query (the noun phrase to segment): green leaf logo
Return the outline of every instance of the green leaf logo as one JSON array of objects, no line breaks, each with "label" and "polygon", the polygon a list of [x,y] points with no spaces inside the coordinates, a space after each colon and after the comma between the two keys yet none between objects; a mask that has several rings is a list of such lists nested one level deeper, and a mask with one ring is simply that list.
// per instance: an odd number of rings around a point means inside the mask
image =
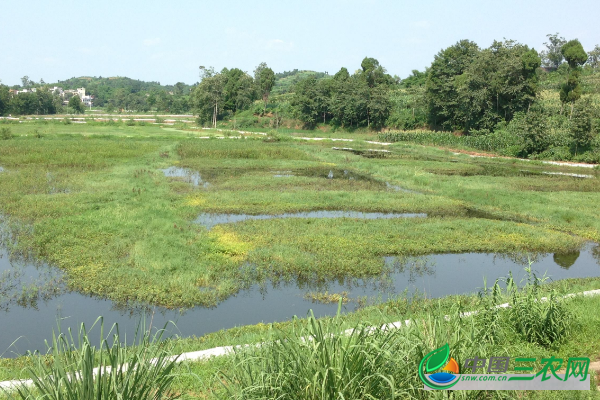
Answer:
[{"label": "green leaf logo", "polygon": [[428,354],[429,357],[427,361],[426,367],[426,371],[429,373],[438,369],[447,363],[449,356],[449,345],[445,343],[445,345],[435,350]]}]

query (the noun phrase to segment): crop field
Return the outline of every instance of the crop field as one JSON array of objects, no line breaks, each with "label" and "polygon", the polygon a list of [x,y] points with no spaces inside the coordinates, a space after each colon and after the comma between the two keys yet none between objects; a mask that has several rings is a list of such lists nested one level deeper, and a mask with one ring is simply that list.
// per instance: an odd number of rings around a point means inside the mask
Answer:
[{"label": "crop field", "polygon": [[[0,212],[4,217],[13,251],[48,262],[67,272],[69,288],[121,302],[140,302],[174,308],[216,304],[245,287],[268,280],[298,280],[316,282],[353,277],[376,276],[385,272],[383,256],[460,252],[511,253],[569,251],[580,247],[587,240],[600,240],[600,224],[596,211],[598,185],[597,170],[560,167],[513,160],[474,158],[428,147],[399,143],[387,147],[358,140],[351,143],[354,150],[387,149],[381,159],[333,149],[339,142],[298,140],[288,135],[273,138],[256,135],[243,139],[201,139],[197,136],[219,136],[218,132],[165,129],[155,126],[129,126],[122,124],[75,125],[26,123],[11,126],[14,138],[0,142]],[[277,214],[315,211],[420,214],[417,218],[362,219],[358,218],[271,218]],[[222,216],[226,214],[270,215],[271,219],[252,219],[207,227],[193,221],[200,215]],[[170,177],[163,170],[174,167],[184,173]],[[585,173],[587,179],[549,173]]]}]

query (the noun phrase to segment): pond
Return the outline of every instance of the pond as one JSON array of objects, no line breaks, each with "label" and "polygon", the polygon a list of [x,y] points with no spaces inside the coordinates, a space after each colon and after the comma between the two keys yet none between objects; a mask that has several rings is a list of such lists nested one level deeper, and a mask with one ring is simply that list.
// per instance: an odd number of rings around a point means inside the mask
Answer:
[{"label": "pond", "polygon": [[195,186],[199,186],[201,183],[204,188],[209,187],[209,183],[202,180],[202,178],[199,172],[191,170],[184,168],[172,166],[168,168],[162,170],[162,171],[166,177],[176,178],[180,178],[185,182],[189,183]]},{"label": "pond", "polygon": [[[406,289],[410,292],[418,291],[432,297],[475,292],[482,287],[484,276],[490,286],[496,278],[506,276],[511,270],[517,282],[524,277],[523,267],[527,264],[527,257],[522,255],[511,256],[480,253],[444,254],[405,258],[385,257],[383,261],[390,271],[386,276],[344,284],[330,283],[325,287],[311,288],[294,283],[273,285],[269,283],[243,291],[212,308],[194,308],[182,312],[157,308],[121,308],[110,301],[62,290],[60,273],[51,268],[24,263],[10,262],[5,251],[0,253],[0,277],[19,275],[17,280],[4,280],[2,288],[5,301],[0,314],[0,354],[4,357],[13,357],[28,350],[46,351],[44,340],[49,339],[59,320],[63,332],[68,328],[77,330],[81,323],[91,326],[98,316],[103,316],[106,324],[118,323],[121,331],[132,337],[142,314],[156,328],[161,328],[169,321],[173,321],[177,328],[170,328],[171,333],[185,337],[197,336],[227,328],[250,324],[288,320],[295,315],[304,317],[311,308],[317,316],[334,315],[338,305],[314,303],[303,298],[309,291],[316,290],[332,293],[347,291],[351,301],[343,306],[344,311],[352,311],[358,307],[357,298],[366,296],[373,301],[402,293]],[[533,268],[542,275],[546,273],[554,279],[600,276],[599,249],[597,244],[588,244],[579,253],[563,254],[537,254]],[[42,288],[40,298],[30,295],[22,302],[20,283],[31,291],[31,285],[38,285]],[[91,331],[92,340],[97,340],[99,328]]]}]

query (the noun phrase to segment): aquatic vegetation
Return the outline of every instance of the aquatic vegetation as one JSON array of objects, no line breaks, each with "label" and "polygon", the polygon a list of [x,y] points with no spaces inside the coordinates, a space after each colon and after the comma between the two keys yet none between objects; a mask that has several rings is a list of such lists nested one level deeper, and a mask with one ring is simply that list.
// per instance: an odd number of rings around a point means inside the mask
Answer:
[{"label": "aquatic vegetation", "polygon": [[342,304],[346,304],[349,300],[348,296],[348,292],[344,291],[340,293],[330,293],[326,291],[324,292],[309,292],[304,295],[304,298],[313,301],[311,302],[328,303],[337,303],[341,302]]}]

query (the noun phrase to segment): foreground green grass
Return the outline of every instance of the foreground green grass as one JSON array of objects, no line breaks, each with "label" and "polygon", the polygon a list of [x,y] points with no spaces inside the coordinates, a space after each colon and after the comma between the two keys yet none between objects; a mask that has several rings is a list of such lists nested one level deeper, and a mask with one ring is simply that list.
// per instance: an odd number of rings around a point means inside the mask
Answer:
[{"label": "foreground green grass", "polygon": [[[14,249],[46,261],[66,271],[70,288],[121,302],[135,301],[173,307],[216,304],[244,287],[268,279],[291,279],[324,280],[347,276],[364,277],[384,273],[383,256],[474,251],[504,253],[543,252],[567,252],[581,246],[584,240],[600,240],[600,221],[597,217],[598,179],[579,179],[567,176],[540,174],[544,172],[581,172],[577,170],[504,159],[474,159],[433,148],[401,144],[386,147],[393,152],[378,160],[330,148],[339,144],[329,141],[312,142],[292,140],[269,142],[258,139],[197,139],[185,132],[167,131],[157,126],[33,124],[10,125],[17,137],[0,142],[0,213],[7,217]],[[330,219],[271,219],[220,225],[209,230],[192,222],[199,213],[271,214],[319,210],[346,210],[370,212],[427,213],[429,218],[378,220]],[[166,178],[160,169],[178,165],[198,172],[209,185],[196,187],[178,178]],[[358,141],[351,144],[356,149],[375,148],[379,146]],[[419,192],[394,191],[388,184]],[[37,127],[42,131],[41,137],[27,133]],[[335,178],[326,178],[331,170]]]}]

